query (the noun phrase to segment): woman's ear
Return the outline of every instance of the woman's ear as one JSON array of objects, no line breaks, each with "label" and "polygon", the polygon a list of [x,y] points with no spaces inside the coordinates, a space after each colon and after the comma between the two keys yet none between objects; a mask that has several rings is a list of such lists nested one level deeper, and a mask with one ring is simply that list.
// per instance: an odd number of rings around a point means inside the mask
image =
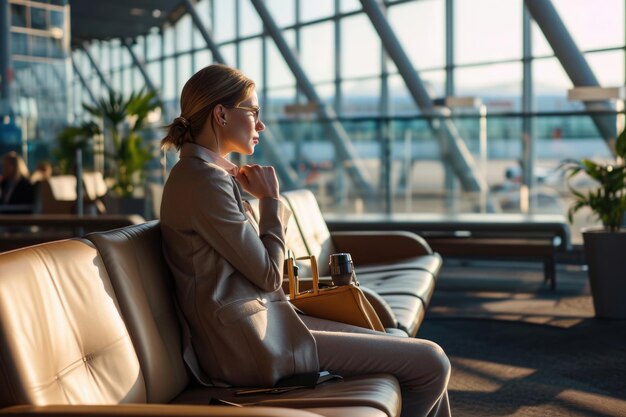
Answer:
[{"label": "woman's ear", "polygon": [[226,121],[225,108],[223,105],[219,104],[214,107],[214,108],[212,116],[217,126],[226,126],[227,122]]}]

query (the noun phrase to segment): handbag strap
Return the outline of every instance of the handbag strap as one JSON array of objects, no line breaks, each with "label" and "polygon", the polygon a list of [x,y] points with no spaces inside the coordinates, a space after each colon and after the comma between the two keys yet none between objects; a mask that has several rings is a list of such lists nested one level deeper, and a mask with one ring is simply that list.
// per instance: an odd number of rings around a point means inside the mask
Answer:
[{"label": "handbag strap", "polygon": [[317,263],[315,255],[309,255],[296,258],[295,259],[291,256],[288,257],[287,268],[288,268],[289,286],[290,299],[295,300],[299,294],[297,278],[294,273],[294,268],[295,260],[309,260],[311,265],[312,281],[312,291],[315,296],[319,293],[319,277]]}]

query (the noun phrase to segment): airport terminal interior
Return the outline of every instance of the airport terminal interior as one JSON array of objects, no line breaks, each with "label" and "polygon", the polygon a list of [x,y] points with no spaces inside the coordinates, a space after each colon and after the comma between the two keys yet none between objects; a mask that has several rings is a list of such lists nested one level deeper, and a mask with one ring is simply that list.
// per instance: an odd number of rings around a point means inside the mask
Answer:
[{"label": "airport terminal interior", "polygon": [[[168,124],[181,115],[180,94],[187,80],[200,69],[218,62],[239,69],[255,82],[263,130],[253,155],[231,154],[233,163],[272,165],[295,220],[287,245],[317,256],[321,275],[327,274],[329,253],[351,251],[357,278],[360,271],[385,328],[438,343],[450,358],[449,400],[453,416],[626,416],[626,64],[626,0],[0,0],[0,319],[0,413],[52,413],[51,405],[75,406],[58,411],[89,416],[91,403],[111,406],[101,415],[223,415],[400,417],[399,388],[357,395],[359,380],[314,388],[322,391],[301,402],[296,391],[240,406],[208,405],[182,406],[194,378],[168,375],[169,368],[185,373],[183,362],[152,374],[150,332],[163,332],[160,318],[134,317],[133,299],[120,294],[146,291],[148,310],[161,303],[153,290],[134,287],[134,276],[148,288],[147,271],[162,274],[163,259],[127,264],[128,253],[149,256],[129,231],[126,250],[107,231],[124,227],[157,237],[164,184],[179,158],[177,150],[160,148]],[[83,276],[93,267],[107,269],[121,325],[132,339],[145,399],[126,388],[82,396],[80,379],[64,382],[63,396],[48,395],[47,383],[36,379],[35,366],[23,365],[12,350],[15,330],[25,326],[23,339],[53,332],[57,325],[44,290],[33,290],[42,279],[29,262],[38,257],[55,259],[43,275],[51,277],[62,305],[79,304],[80,294],[59,283],[74,248],[57,246],[68,239],[80,242],[104,261],[86,261]],[[53,354],[66,345],[51,343],[32,350],[33,362],[51,362],[65,369]],[[140,402],[172,408],[127,410],[122,404]],[[14,275],[37,295],[22,300]],[[13,319],[37,311],[48,312],[41,322]],[[418,250],[392,244],[392,236],[408,238]],[[104,366],[108,382],[119,380],[112,362]],[[382,259],[391,275],[383,277],[372,272]],[[154,388],[172,379],[178,388]],[[55,242],[48,252],[30,247]]]}]

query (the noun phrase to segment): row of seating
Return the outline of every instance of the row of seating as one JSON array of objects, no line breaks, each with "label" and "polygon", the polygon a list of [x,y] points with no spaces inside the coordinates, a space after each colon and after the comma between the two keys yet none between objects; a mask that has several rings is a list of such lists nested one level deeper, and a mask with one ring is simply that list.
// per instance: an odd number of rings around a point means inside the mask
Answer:
[{"label": "row of seating", "polygon": [[[0,254],[0,414],[109,415],[303,416],[335,416],[394,417],[400,414],[401,394],[397,380],[391,375],[365,375],[347,378],[342,382],[328,382],[313,389],[301,389],[277,395],[269,394],[237,397],[234,388],[200,387],[194,384],[184,364],[180,327],[174,303],[172,278],[162,254],[159,222],[155,221],[110,231],[93,233],[81,238],[53,242]],[[420,238],[407,233],[328,233],[314,198],[308,192],[299,191],[284,194],[294,213],[287,242],[297,255],[303,251],[314,253],[321,259],[333,251],[348,251],[353,254],[361,281],[377,291],[389,307],[396,325],[412,335],[417,331],[430,296],[441,261]],[[207,404],[223,401],[243,403],[250,407],[222,407]],[[329,273],[321,262],[322,275]],[[427,276],[432,282],[425,284]]]},{"label": "row of seating", "polygon": [[[357,277],[370,301],[387,329],[399,329],[410,336],[415,336],[423,319],[433,293],[442,263],[441,257],[432,251],[427,242],[416,234],[400,231],[370,231],[330,232],[314,195],[308,190],[296,190],[283,193],[282,197],[291,209],[292,215],[287,229],[286,244],[296,257],[312,254],[318,259],[318,271],[323,281],[330,282],[330,270],[328,262],[330,254],[344,252],[350,253],[354,262]],[[305,279],[310,275],[310,271],[304,263],[299,274]]]}]

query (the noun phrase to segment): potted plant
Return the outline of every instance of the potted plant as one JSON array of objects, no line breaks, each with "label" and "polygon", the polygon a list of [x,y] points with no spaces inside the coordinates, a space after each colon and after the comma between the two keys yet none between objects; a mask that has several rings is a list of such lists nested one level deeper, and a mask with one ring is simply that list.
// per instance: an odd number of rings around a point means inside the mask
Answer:
[{"label": "potted plant", "polygon": [[123,95],[111,90],[108,97],[100,99],[94,107],[83,103],[83,108],[90,114],[104,122],[105,140],[109,140],[108,148],[105,152],[105,157],[114,165],[112,190],[117,198],[125,198],[132,197],[138,185],[143,184],[146,163],[152,159],[152,154],[149,149],[144,143],[141,132],[144,128],[149,113],[161,107],[154,92],[141,92],[133,93],[126,99]]},{"label": "potted plant", "polygon": [[67,126],[57,137],[57,145],[51,153],[56,160],[61,175],[71,175],[75,173],[76,157],[76,152],[78,149],[82,150],[84,156],[90,152],[93,137],[101,130],[94,122],[86,122],[78,126]]},{"label": "potted plant", "polygon": [[[596,317],[626,319],[626,231],[623,226],[626,209],[626,166],[624,162],[626,155],[626,129],[619,136],[615,143],[616,163],[601,163],[586,159],[579,161],[570,161],[564,164],[564,168],[568,174],[567,179],[569,188],[575,200],[568,213],[569,222],[572,223],[574,213],[587,206],[603,224],[603,228],[591,228],[583,230],[584,247]],[[596,187],[584,191],[575,189],[571,184],[570,179],[583,172],[597,183]]]}]

